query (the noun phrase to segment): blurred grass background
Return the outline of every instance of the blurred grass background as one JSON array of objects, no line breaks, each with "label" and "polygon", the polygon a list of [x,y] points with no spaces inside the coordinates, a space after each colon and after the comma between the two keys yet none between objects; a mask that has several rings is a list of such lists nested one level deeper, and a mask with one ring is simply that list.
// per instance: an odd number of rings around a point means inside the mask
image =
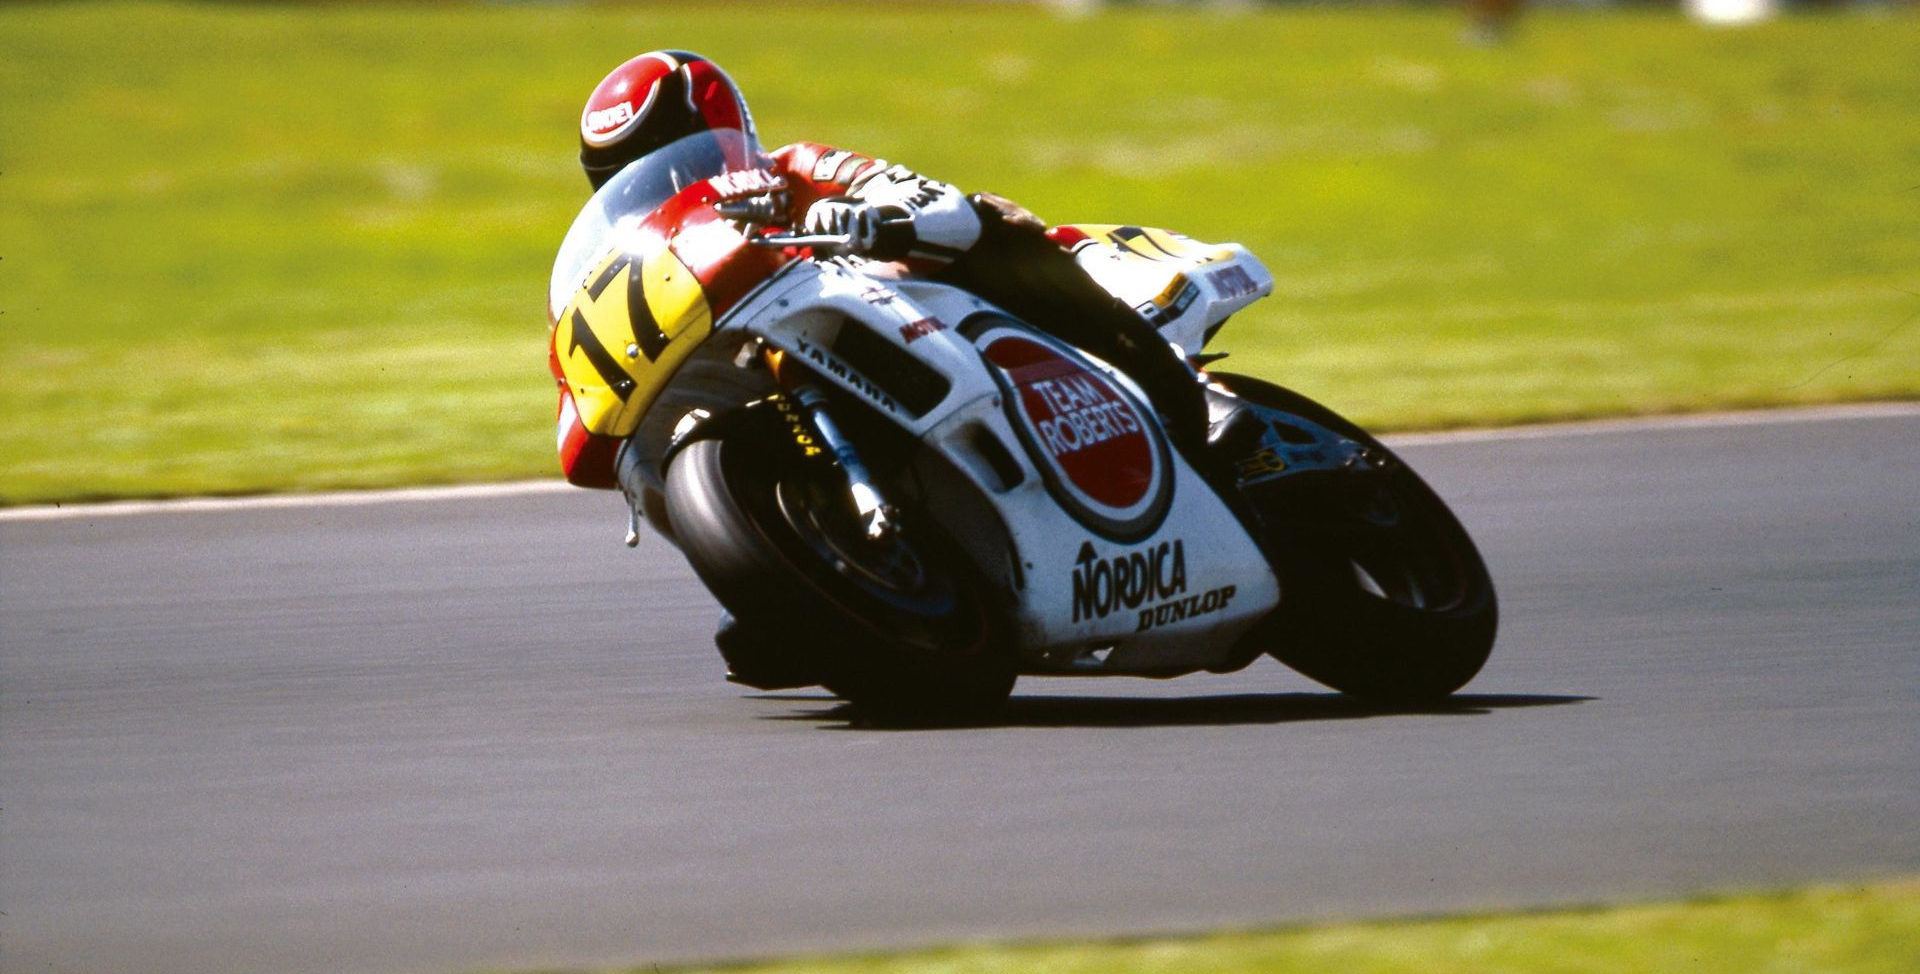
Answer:
[{"label": "blurred grass background", "polygon": [[1377,428],[1398,429],[1920,396],[1920,16],[1911,9],[1787,17],[1744,30],[1706,30],[1665,9],[1534,11],[1505,46],[1464,45],[1458,11],[1428,7],[1285,7],[1236,12],[1131,6],[1073,19],[1002,5],[705,4],[241,6],[121,3],[0,6],[0,503],[483,480],[552,475],[552,388],[545,371],[544,284],[553,249],[587,193],[574,161],[579,104],[605,70],[643,49],[680,46],[713,56],[746,88],[768,145],[809,138],[880,154],[963,186],[1009,194],[1055,222],[1139,222],[1249,245],[1278,275],[1277,296],[1242,314],[1221,338],[1232,367],[1293,385]]}]

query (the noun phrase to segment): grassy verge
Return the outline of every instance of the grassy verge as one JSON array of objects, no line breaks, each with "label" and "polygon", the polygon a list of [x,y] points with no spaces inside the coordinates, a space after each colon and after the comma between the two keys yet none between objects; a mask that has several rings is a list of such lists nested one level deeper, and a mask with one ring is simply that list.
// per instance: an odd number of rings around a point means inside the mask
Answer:
[{"label": "grassy verge", "polygon": [[1323,927],[1123,942],[968,947],[905,954],[809,959],[708,968],[674,968],[673,973],[788,974],[1252,974],[1549,974],[1905,974],[1920,955],[1920,880],[1907,879],[1859,888],[1826,888],[1670,904]]},{"label": "grassy verge", "polygon": [[[1401,428],[1920,396],[1920,14],[1802,16],[1743,31],[1707,31],[1665,12],[1542,11],[1503,49],[1463,46],[1456,12],[1425,9],[1274,9],[1233,16],[1164,8],[1126,8],[1071,22],[999,6],[863,6],[857,13],[790,5],[197,6],[108,3],[0,9],[0,502],[499,479],[551,473],[551,392],[544,371],[544,279],[552,249],[585,194],[571,157],[579,101],[603,71],[649,41],[708,52],[746,85],[768,141],[813,138],[878,152],[959,183],[1017,197],[1052,220],[1148,222],[1251,245],[1280,277],[1277,297],[1244,314],[1223,336],[1237,366],[1301,388],[1375,426]],[[861,53],[828,67],[810,59],[823,50]]]}]

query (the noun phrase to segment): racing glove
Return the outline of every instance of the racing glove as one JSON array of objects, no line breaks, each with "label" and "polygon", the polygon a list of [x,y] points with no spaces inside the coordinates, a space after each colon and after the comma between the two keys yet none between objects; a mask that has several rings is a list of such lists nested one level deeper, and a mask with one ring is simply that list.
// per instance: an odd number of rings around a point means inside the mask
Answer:
[{"label": "racing glove", "polygon": [[874,204],[847,197],[830,197],[814,202],[805,215],[805,231],[810,234],[831,234],[849,236],[849,251],[880,260],[897,260],[907,256],[916,242],[912,214],[903,207],[887,204]]}]

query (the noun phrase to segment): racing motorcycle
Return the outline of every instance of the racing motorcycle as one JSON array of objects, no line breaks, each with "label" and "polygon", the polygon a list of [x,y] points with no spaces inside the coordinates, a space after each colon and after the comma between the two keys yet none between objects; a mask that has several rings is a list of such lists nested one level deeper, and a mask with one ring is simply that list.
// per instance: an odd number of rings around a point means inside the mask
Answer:
[{"label": "racing motorcycle", "polygon": [[[1204,448],[1176,449],[1139,385],[1116,368],[963,290],[845,255],[848,238],[798,234],[783,224],[782,179],[743,148],[715,153],[719,132],[694,136],[635,161],[601,188],[570,229],[551,277],[552,356],[584,428],[618,440],[617,478],[631,509],[630,545],[643,522],[675,544],[732,619],[715,638],[733,681],[763,690],[820,684],[876,716],[913,720],[967,719],[1001,705],[1019,675],[1164,677],[1241,669],[1264,653],[1345,694],[1401,704],[1453,693],[1480,670],[1495,640],[1496,600],[1485,564],[1454,514],[1402,460],[1365,431],[1303,395],[1253,377],[1203,368],[1211,426]],[[1274,278],[1248,250],[1145,227],[1076,225],[1050,231],[1098,283],[1133,306],[1202,367],[1221,357],[1201,354],[1230,315],[1272,292]]]}]

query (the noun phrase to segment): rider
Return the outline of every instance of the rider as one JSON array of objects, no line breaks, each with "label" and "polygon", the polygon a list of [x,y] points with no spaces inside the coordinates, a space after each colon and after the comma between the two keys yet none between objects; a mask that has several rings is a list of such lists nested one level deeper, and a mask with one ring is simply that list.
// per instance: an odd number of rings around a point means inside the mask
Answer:
[{"label": "rider", "polygon": [[[1138,381],[1160,413],[1171,438],[1184,449],[1199,447],[1207,432],[1205,397],[1191,367],[1141,315],[1093,281],[1065,250],[1046,237],[1046,224],[1017,204],[990,194],[964,195],[952,185],[921,176],[901,166],[816,143],[801,142],[773,151],[770,165],[787,180],[788,222],[811,233],[852,234],[857,252],[876,260],[899,260],[918,273],[962,287],[1116,365]],[[646,53],[621,64],[594,88],[581,119],[581,163],[596,190],[630,162],[688,135],[715,129],[738,129],[758,148],[753,121],[741,92],[716,64],[693,53],[669,50]]]}]

